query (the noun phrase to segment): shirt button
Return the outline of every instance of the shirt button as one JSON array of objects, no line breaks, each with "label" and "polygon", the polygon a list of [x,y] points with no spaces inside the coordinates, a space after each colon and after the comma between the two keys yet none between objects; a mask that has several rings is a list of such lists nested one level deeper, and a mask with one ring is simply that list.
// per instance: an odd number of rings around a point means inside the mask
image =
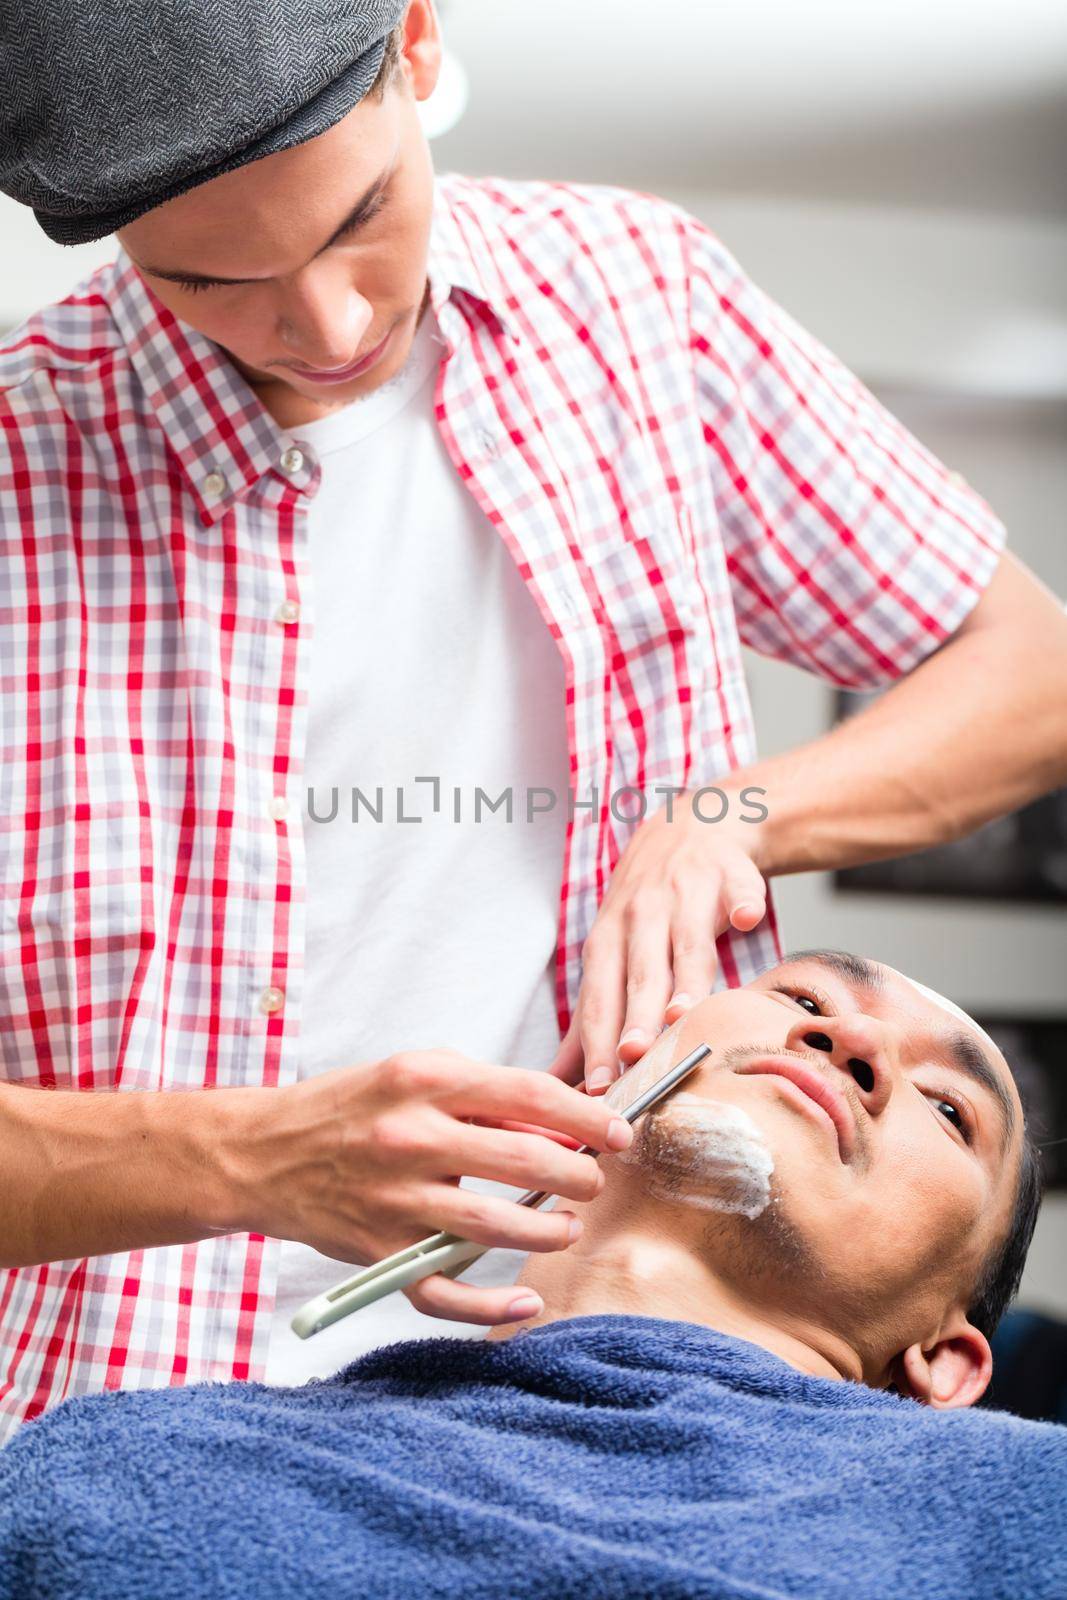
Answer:
[{"label": "shirt button", "polygon": [[281,458],[282,469],[289,475],[294,476],[300,472],[304,466],[305,460],[303,452],[294,445],[285,450]]},{"label": "shirt button", "polygon": [[220,496],[227,485],[224,477],[219,471],[213,471],[207,474],[203,482],[203,490],[205,495],[211,498]]},{"label": "shirt button", "polygon": [[289,802],[285,795],[274,795],[270,801],[269,806],[269,811],[272,818],[277,821],[283,821],[289,814]]},{"label": "shirt button", "polygon": [[300,611],[299,604],[292,599],[282,602],[276,610],[274,620],[280,625],[292,624],[298,620]]},{"label": "shirt button", "polygon": [[494,456],[498,453],[499,445],[497,437],[494,433],[487,429],[481,431],[479,435],[479,442],[483,451],[490,457]]},{"label": "shirt button", "polygon": [[963,487],[967,484],[963,474],[955,470],[948,472],[948,481],[957,487]]},{"label": "shirt button", "polygon": [[284,1003],[284,991],[274,986],[269,986],[261,994],[259,1004],[262,1011],[267,1014],[272,1014],[280,1010]]}]

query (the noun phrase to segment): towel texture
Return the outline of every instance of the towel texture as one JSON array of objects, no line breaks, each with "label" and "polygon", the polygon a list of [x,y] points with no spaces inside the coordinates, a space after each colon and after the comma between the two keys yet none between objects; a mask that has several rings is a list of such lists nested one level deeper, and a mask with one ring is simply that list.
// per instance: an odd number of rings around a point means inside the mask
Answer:
[{"label": "towel texture", "polygon": [[344,1595],[462,1600],[644,1600],[648,1597],[810,1597],[814,1600],[1062,1599],[1067,1593],[1067,1430],[991,1412],[940,1412],[854,1384],[806,1377],[754,1345],[688,1324],[613,1316],[560,1321],[498,1345],[434,1339],[373,1352],[334,1378],[291,1390],[240,1384],[109,1394],[70,1402],[24,1429],[0,1456],[0,1595],[5,1600],[153,1600]]}]

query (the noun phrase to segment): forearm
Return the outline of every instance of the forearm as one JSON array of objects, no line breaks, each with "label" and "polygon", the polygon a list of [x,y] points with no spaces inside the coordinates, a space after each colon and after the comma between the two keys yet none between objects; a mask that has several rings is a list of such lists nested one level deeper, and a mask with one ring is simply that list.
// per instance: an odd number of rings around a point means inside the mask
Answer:
[{"label": "forearm", "polygon": [[991,819],[1014,810],[1067,781],[1067,654],[1062,627],[1050,642],[1046,636],[1027,643],[994,629],[957,636],[869,707],[810,744],[732,773],[726,789],[761,786],[769,816],[760,827],[759,864],[766,876],[834,869],[914,852],[967,835]]},{"label": "forearm", "polygon": [[0,1084],[0,1265],[11,1267],[195,1240],[237,1227],[230,1154],[238,1142],[239,1103],[233,1097],[255,1091],[132,1092],[70,1092]]}]

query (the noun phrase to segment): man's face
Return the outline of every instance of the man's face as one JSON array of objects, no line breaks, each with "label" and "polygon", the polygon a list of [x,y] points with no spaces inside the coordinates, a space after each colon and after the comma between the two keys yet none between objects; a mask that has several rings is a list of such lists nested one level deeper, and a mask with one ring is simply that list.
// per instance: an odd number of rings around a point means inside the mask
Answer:
[{"label": "man's face", "polygon": [[[785,1284],[797,1308],[835,1307],[844,1326],[873,1330],[897,1349],[937,1328],[942,1309],[967,1304],[981,1265],[1005,1231],[1015,1192],[1022,1138],[1022,1111],[1005,1059],[973,1028],[927,998],[890,968],[869,963],[869,986],[862,972],[808,957],[777,966],[744,987],[713,994],[677,1025],[674,1059],[704,1041],[715,1053],[683,1087],[706,1105],[693,1107],[689,1119],[697,1127],[697,1146],[683,1149],[682,1167],[699,1157],[699,1123],[713,1130],[718,1105],[736,1169],[712,1160],[693,1183],[704,1182],[704,1208],[694,1207],[685,1182],[666,1172],[677,1225],[720,1231],[745,1280],[746,1293],[762,1277],[774,1294]],[[628,1188],[643,1181],[663,1197],[664,1170],[677,1146],[686,1103],[669,1101],[646,1121],[628,1160],[615,1169]],[[719,1201],[748,1201],[746,1214],[715,1208]]]},{"label": "man's face", "polygon": [[[399,370],[406,358],[424,297],[433,187],[432,163],[415,104],[432,90],[440,55],[434,40],[420,36],[382,100],[366,100],[320,137],[208,182],[148,212],[120,231],[120,240],[153,292],[177,316],[225,348],[283,427],[308,421],[373,390]],[[411,11],[432,19],[433,10],[416,3]]]}]

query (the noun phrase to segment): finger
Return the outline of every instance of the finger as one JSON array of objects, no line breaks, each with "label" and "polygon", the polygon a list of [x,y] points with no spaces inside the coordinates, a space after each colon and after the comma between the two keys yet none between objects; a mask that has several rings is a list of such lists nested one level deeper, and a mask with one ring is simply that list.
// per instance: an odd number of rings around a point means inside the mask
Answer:
[{"label": "finger", "polygon": [[583,1078],[583,1061],[580,1036],[576,1024],[573,1019],[555,1057],[548,1069],[549,1073],[570,1084],[579,1084]]},{"label": "finger", "polygon": [[710,882],[700,890],[692,891],[681,900],[676,908],[671,927],[671,943],[674,986],[665,1011],[665,1020],[671,1024],[712,991],[718,966],[716,939],[719,931],[715,919],[718,898]]},{"label": "finger", "polygon": [[602,1095],[620,1073],[617,1050],[625,1010],[626,944],[623,932],[610,929],[601,932],[594,949],[590,952],[591,940],[587,940],[584,972],[576,1012],[584,1065],[585,1086],[588,1096]]},{"label": "finger", "polygon": [[429,1316],[490,1326],[526,1320],[544,1311],[544,1301],[532,1290],[514,1285],[505,1287],[487,1288],[455,1282],[436,1272],[404,1292],[417,1310]]},{"label": "finger", "polygon": [[627,1005],[621,1037],[617,1046],[617,1055],[628,1067],[644,1054],[658,1035],[665,1006],[672,987],[668,922],[664,920],[635,926],[627,952]]},{"label": "finger", "polygon": [[558,1210],[540,1211],[476,1191],[459,1187],[445,1192],[432,1211],[437,1228],[490,1247],[543,1252],[562,1250],[575,1241],[582,1231],[582,1221],[571,1212]]},{"label": "finger", "polygon": [[553,1141],[569,1149],[580,1149],[579,1142],[571,1137],[535,1124],[516,1121],[493,1121],[488,1119],[470,1118],[470,1122],[475,1126],[496,1127],[509,1131],[536,1134]]},{"label": "finger", "polygon": [[737,901],[730,907],[729,920],[736,929],[747,932],[756,927],[766,914],[766,893],[758,895],[751,889],[739,889]]},{"label": "finger", "polygon": [[470,1127],[464,1129],[451,1143],[459,1171],[465,1176],[481,1178],[512,1185],[522,1189],[541,1190],[581,1202],[592,1201],[604,1185],[604,1175],[591,1155],[580,1155],[536,1134]]},{"label": "finger", "polygon": [[472,1062],[439,1099],[439,1106],[457,1116],[471,1116],[495,1122],[514,1121],[530,1123],[565,1134],[600,1151],[617,1151],[627,1148],[632,1138],[631,1129],[610,1108],[543,1071]]},{"label": "finger", "polygon": [[726,872],[720,892],[721,928],[732,926],[743,933],[750,933],[766,916],[766,885],[760,871],[747,856],[742,856],[741,861]]}]

